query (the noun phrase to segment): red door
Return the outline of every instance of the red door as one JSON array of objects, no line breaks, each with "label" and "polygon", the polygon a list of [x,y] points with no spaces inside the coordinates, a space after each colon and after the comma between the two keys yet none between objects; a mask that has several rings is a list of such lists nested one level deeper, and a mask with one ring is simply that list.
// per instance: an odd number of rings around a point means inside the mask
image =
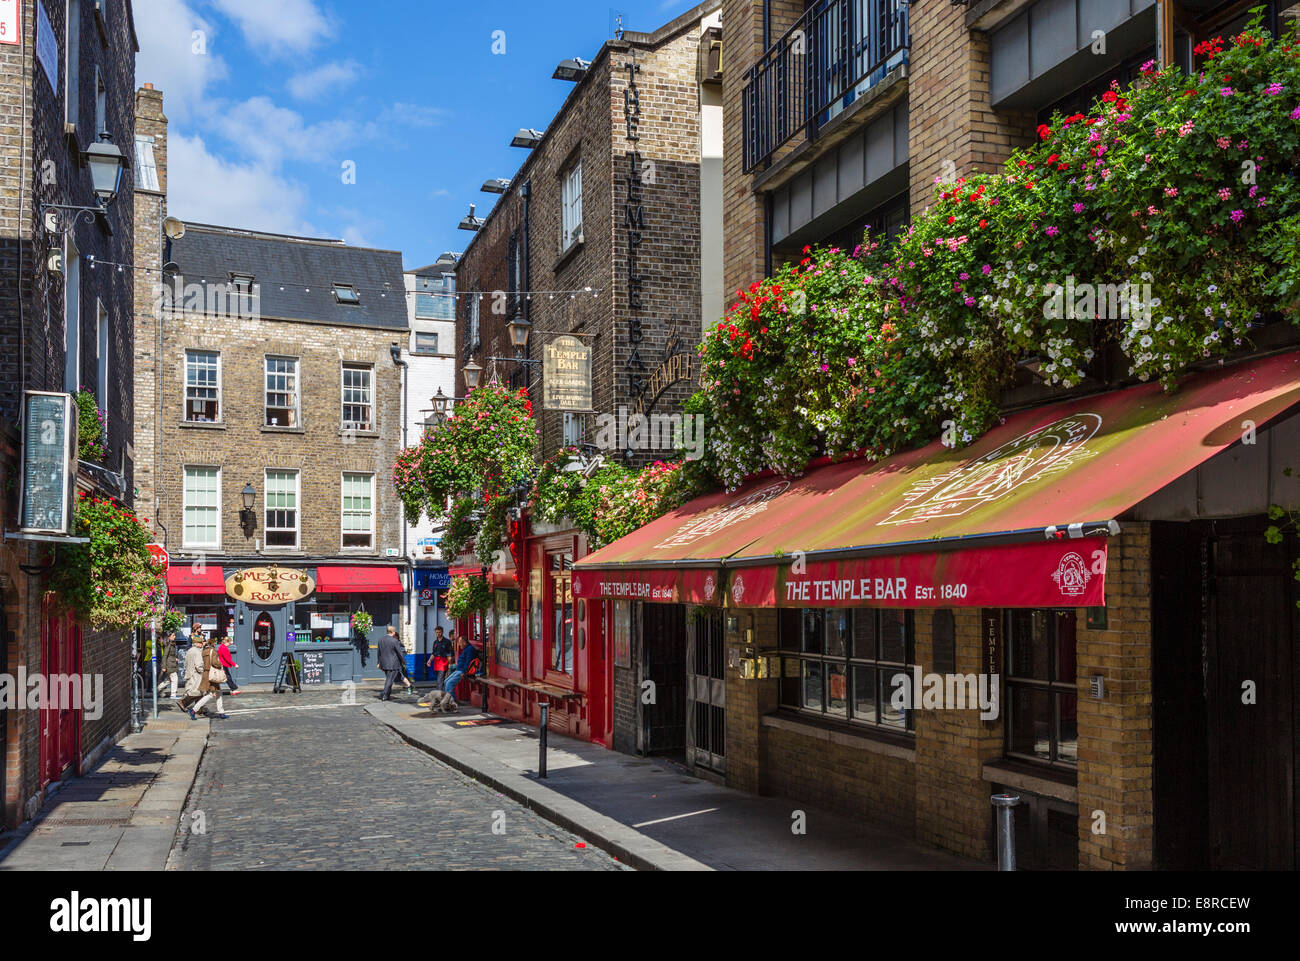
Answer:
[{"label": "red door", "polygon": [[[68,704],[51,704],[43,702],[41,709],[41,787],[60,779],[71,765],[79,775],[80,706]],[[46,683],[46,690],[51,696],[57,689],[68,690],[65,686],[51,683],[59,675],[72,675],[80,672],[80,627],[70,613],[59,611],[51,594],[43,602],[42,659],[41,667]]]}]

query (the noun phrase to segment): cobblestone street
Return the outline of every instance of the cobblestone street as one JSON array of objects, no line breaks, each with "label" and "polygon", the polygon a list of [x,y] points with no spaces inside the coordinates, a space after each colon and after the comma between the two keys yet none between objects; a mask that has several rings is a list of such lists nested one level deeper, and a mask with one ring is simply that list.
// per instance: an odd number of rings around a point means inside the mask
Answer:
[{"label": "cobblestone street", "polygon": [[373,690],[357,690],[355,705],[344,704],[341,688],[311,689],[300,695],[253,692],[224,701],[231,718],[212,722],[212,731],[169,865],[178,870],[302,869],[405,870],[624,870],[624,866],[602,851],[561,830],[512,801],[471,780],[405,742],[362,710],[376,695]]}]

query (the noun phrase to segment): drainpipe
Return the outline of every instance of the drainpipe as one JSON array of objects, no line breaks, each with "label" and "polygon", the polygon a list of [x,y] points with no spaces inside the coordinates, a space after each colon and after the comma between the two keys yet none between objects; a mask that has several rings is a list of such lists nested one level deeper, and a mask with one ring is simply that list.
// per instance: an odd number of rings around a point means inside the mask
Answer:
[{"label": "drainpipe", "polygon": [[[395,342],[390,345],[390,353],[394,363],[401,368],[402,388],[402,446],[404,451],[407,446],[409,413],[408,400],[409,379],[407,375],[409,366],[402,358],[401,346]],[[407,550],[408,520],[404,503],[402,509],[401,543],[402,563],[407,575],[408,583],[405,590],[402,604],[403,622],[403,630],[410,623],[411,565]]]}]

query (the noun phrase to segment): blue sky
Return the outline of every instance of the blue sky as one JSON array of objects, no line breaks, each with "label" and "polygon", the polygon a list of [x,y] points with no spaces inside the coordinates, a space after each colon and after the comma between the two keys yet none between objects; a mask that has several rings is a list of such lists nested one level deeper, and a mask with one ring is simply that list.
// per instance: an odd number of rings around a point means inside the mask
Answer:
[{"label": "blue sky", "polygon": [[[184,220],[345,239],[354,244],[401,250],[407,267],[424,266],[446,250],[461,251],[472,236],[455,228],[473,202],[483,216],[496,198],[478,189],[488,178],[513,176],[527,153],[508,144],[519,127],[545,128],[573,85],[550,78],[556,64],[574,54],[590,60],[611,32],[618,11],[627,29],[650,31],[693,6],[696,0],[577,0],[529,2],[402,0],[133,0],[140,44],[135,81],[162,88],[169,125],[169,213]],[[493,54],[495,31],[504,31],[505,54]],[[343,182],[347,163],[355,165],[355,183]]]}]

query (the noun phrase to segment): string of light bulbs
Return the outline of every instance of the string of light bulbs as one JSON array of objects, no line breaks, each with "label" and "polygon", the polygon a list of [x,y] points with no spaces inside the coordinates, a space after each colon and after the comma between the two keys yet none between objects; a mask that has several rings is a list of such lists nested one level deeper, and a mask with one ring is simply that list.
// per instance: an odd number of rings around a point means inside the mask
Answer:
[{"label": "string of light bulbs", "polygon": [[[530,301],[535,297],[545,297],[551,299],[567,296],[572,300],[587,294],[597,299],[607,288],[586,286],[582,288],[558,290],[541,290],[512,292],[503,290],[479,291],[452,291],[402,290],[406,296],[423,294],[431,297],[440,298],[523,296]],[[86,259],[92,271],[98,267],[115,268],[121,274],[127,269],[150,273],[165,274],[164,270],[156,267],[109,261],[87,254]],[[333,288],[336,282],[316,283],[271,280],[258,282],[254,276],[254,287],[276,286],[281,290],[291,287],[302,289],[309,294],[313,287],[329,290]],[[377,292],[383,297],[398,292],[392,286],[373,287],[344,284],[356,292]],[[199,283],[207,284],[206,277],[200,277]]]}]

